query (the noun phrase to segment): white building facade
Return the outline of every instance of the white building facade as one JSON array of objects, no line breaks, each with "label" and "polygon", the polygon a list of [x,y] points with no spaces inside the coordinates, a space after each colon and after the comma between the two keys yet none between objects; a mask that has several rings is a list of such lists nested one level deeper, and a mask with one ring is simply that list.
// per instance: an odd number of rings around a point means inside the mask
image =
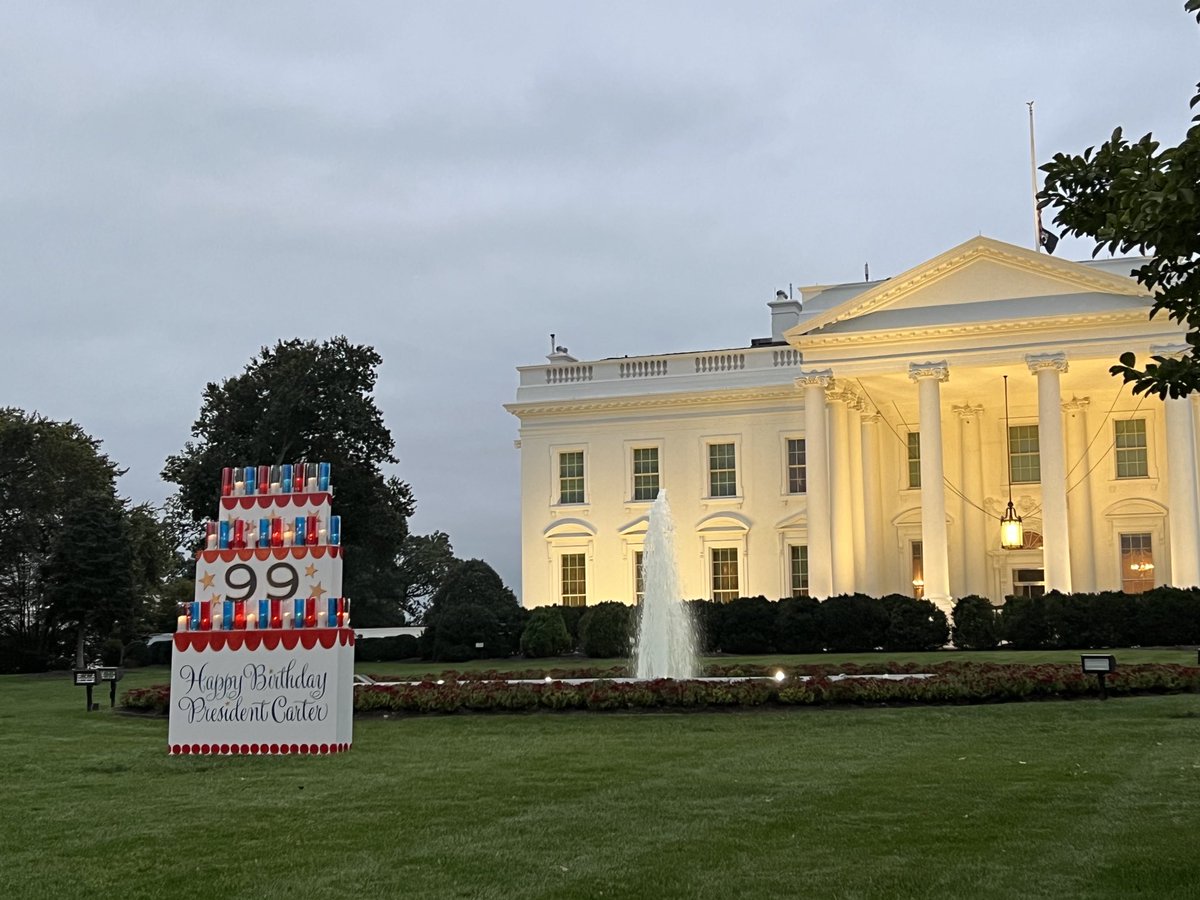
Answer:
[{"label": "white building facade", "polygon": [[[1200,585],[1200,504],[1197,491],[1197,418],[1193,400],[1136,396],[1107,370],[1123,351],[1164,355],[1184,351],[1184,330],[1164,316],[1149,319],[1151,298],[1128,274],[1137,260],[1069,262],[980,236],[887,281],[802,288],[798,300],[781,293],[769,304],[773,336],[737,349],[580,361],[557,351],[542,365],[522,367],[516,401],[505,407],[520,419],[522,598],[526,606],[639,600],[641,556],[650,502],[665,488],[673,511],[681,583],[685,597],[727,600],[735,597],[899,593],[926,597],[948,611],[955,598],[971,594],[992,598],[1049,591],[1143,590],[1161,584]],[[1001,550],[998,525],[1011,496],[1026,531],[1023,549]]]}]

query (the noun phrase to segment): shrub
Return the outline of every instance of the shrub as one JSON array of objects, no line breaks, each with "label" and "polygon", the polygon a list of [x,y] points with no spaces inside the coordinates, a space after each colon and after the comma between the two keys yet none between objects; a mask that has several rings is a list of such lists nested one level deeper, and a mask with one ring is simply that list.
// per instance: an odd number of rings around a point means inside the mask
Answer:
[{"label": "shrub", "polygon": [[988,600],[982,597],[971,595],[959,599],[952,612],[953,622],[953,642],[957,648],[970,650],[985,650],[997,648],[1000,640],[999,611]]},{"label": "shrub", "polygon": [[148,652],[147,665],[170,665],[173,648],[173,643],[170,639],[165,641],[158,641],[148,646]]},{"label": "shrub", "polygon": [[935,650],[945,646],[949,639],[949,627],[945,613],[930,601],[894,594],[884,597],[880,602],[888,615],[888,622],[882,645],[884,650],[899,651]]},{"label": "shrub", "polygon": [[885,639],[889,623],[889,616],[881,601],[859,594],[831,597],[819,605],[821,629],[825,645],[830,651],[847,652],[870,651],[881,647]]},{"label": "shrub", "polygon": [[419,640],[416,636],[404,634],[380,638],[360,638],[355,644],[355,655],[357,660],[366,662],[377,661],[395,661],[415,658],[420,655]]},{"label": "shrub", "polygon": [[589,657],[600,658],[628,656],[630,652],[633,623],[632,608],[616,601],[606,601],[589,608],[580,621],[580,646],[583,653]]},{"label": "shrub", "polygon": [[1000,612],[1001,636],[1016,649],[1040,649],[1050,646],[1053,639],[1049,631],[1045,613],[1045,597],[1009,596]]},{"label": "shrub", "polygon": [[118,666],[122,664],[122,660],[124,648],[123,642],[117,637],[109,637],[101,644],[99,655],[102,664],[106,666]]},{"label": "shrub", "polygon": [[779,601],[776,608],[774,632],[777,651],[785,653],[806,653],[819,652],[823,647],[820,629],[820,602],[810,597],[784,598]]},{"label": "shrub", "polygon": [[520,648],[525,657],[545,657],[561,655],[573,649],[573,642],[560,608],[552,606],[534,608],[520,638]]},{"label": "shrub", "polygon": [[579,629],[580,621],[589,608],[585,606],[556,606],[552,608],[558,610],[563,620],[571,639],[571,645],[568,651],[573,651],[580,645],[580,633]]},{"label": "shrub", "polygon": [[727,604],[710,600],[685,601],[695,625],[697,648],[700,653],[715,653],[721,650],[721,637]]},{"label": "shrub", "polygon": [[1167,587],[1159,587],[1135,597],[1135,634],[1142,646],[1156,646],[1200,643],[1200,591]]},{"label": "shrub", "polygon": [[775,629],[777,617],[777,606],[762,596],[738,598],[729,602],[724,609],[720,635],[720,646],[724,652],[739,654],[760,654],[772,652],[775,648]]},{"label": "shrub", "polygon": [[134,641],[124,647],[124,654],[123,665],[130,668],[134,668],[143,666],[147,664],[149,659],[149,649],[146,643],[142,641]]},{"label": "shrub", "polygon": [[422,658],[438,660],[460,660],[491,657],[509,657],[517,651],[527,612],[520,606],[511,590],[505,587],[498,574],[483,560],[465,560],[457,563],[436,592],[425,617],[426,627],[420,643]]}]

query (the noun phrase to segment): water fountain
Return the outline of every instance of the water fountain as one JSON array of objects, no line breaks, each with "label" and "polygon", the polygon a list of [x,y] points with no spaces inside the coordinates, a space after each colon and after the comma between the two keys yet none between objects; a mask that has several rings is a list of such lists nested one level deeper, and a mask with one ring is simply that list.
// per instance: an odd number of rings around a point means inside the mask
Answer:
[{"label": "water fountain", "polygon": [[655,679],[660,678],[687,679],[697,677],[699,670],[696,646],[695,626],[690,611],[682,601],[679,583],[674,545],[674,529],[665,489],[660,491],[650,510],[643,560],[644,597],[639,610],[639,623],[634,652],[634,671],[637,679]]}]

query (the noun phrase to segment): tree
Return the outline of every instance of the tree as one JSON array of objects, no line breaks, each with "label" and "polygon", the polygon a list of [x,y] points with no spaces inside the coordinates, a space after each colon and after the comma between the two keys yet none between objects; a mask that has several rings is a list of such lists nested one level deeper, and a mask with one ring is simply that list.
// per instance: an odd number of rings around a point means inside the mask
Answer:
[{"label": "tree", "polygon": [[425,617],[426,628],[420,639],[422,656],[427,659],[457,661],[474,658],[506,658],[517,651],[527,614],[494,570],[485,561],[473,559],[456,563],[435,594]]},{"label": "tree", "polygon": [[372,396],[381,359],[372,347],[351,344],[344,336],[320,342],[292,339],[261,350],[241,374],[206,386],[200,413],[192,427],[192,437],[181,452],[166,459],[162,477],[179,486],[178,503],[191,516],[193,546],[197,545],[199,523],[214,516],[220,492],[220,477],[223,467],[302,461],[332,463],[336,513],[342,517],[347,560],[343,592],[354,599],[355,620],[362,625],[390,623],[400,615],[395,601],[404,594],[398,565],[408,534],[407,521],[416,507],[409,486],[393,476],[385,477],[381,467],[396,463],[393,439]]},{"label": "tree", "polygon": [[412,621],[419,621],[423,616],[433,596],[457,562],[448,535],[438,531],[428,535],[408,535],[402,547],[398,563],[399,567],[400,601],[405,615]]},{"label": "tree", "polygon": [[[0,663],[10,670],[38,670],[67,649],[62,606],[51,602],[51,563],[65,571],[68,544],[61,530],[84,512],[79,504],[87,497],[97,515],[101,505],[109,511],[120,503],[116,500],[115,481],[121,470],[100,450],[100,443],[74,422],[58,422],[14,408],[0,409]],[[128,571],[114,574],[113,590],[123,593],[131,578]]]},{"label": "tree", "polygon": [[[1147,253],[1150,260],[1133,271],[1134,277],[1154,294],[1151,317],[1161,312],[1188,327],[1188,352],[1178,357],[1154,356],[1140,369],[1134,352],[1124,353],[1110,371],[1133,384],[1134,393],[1151,393],[1163,397],[1181,397],[1200,389],[1200,114],[1195,115],[1184,139],[1176,146],[1163,149],[1150,133],[1131,144],[1118,127],[1100,148],[1089,148],[1080,155],[1057,154],[1041,169],[1046,173],[1044,189],[1039,193],[1039,205],[1055,207],[1055,221],[1067,234],[1096,240],[1093,256],[1102,250]],[[1184,7],[1200,21],[1200,0],[1187,0]],[[1191,104],[1192,109],[1200,105],[1200,83]]]}]

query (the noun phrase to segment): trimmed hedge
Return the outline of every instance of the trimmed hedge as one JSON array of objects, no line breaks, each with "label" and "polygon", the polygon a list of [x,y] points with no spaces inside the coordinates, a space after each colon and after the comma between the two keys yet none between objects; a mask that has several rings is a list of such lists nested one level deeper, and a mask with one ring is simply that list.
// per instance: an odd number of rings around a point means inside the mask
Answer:
[{"label": "trimmed hedge", "polygon": [[543,657],[558,656],[573,650],[574,642],[559,607],[541,607],[533,609],[520,639],[520,648],[525,657]]}]

